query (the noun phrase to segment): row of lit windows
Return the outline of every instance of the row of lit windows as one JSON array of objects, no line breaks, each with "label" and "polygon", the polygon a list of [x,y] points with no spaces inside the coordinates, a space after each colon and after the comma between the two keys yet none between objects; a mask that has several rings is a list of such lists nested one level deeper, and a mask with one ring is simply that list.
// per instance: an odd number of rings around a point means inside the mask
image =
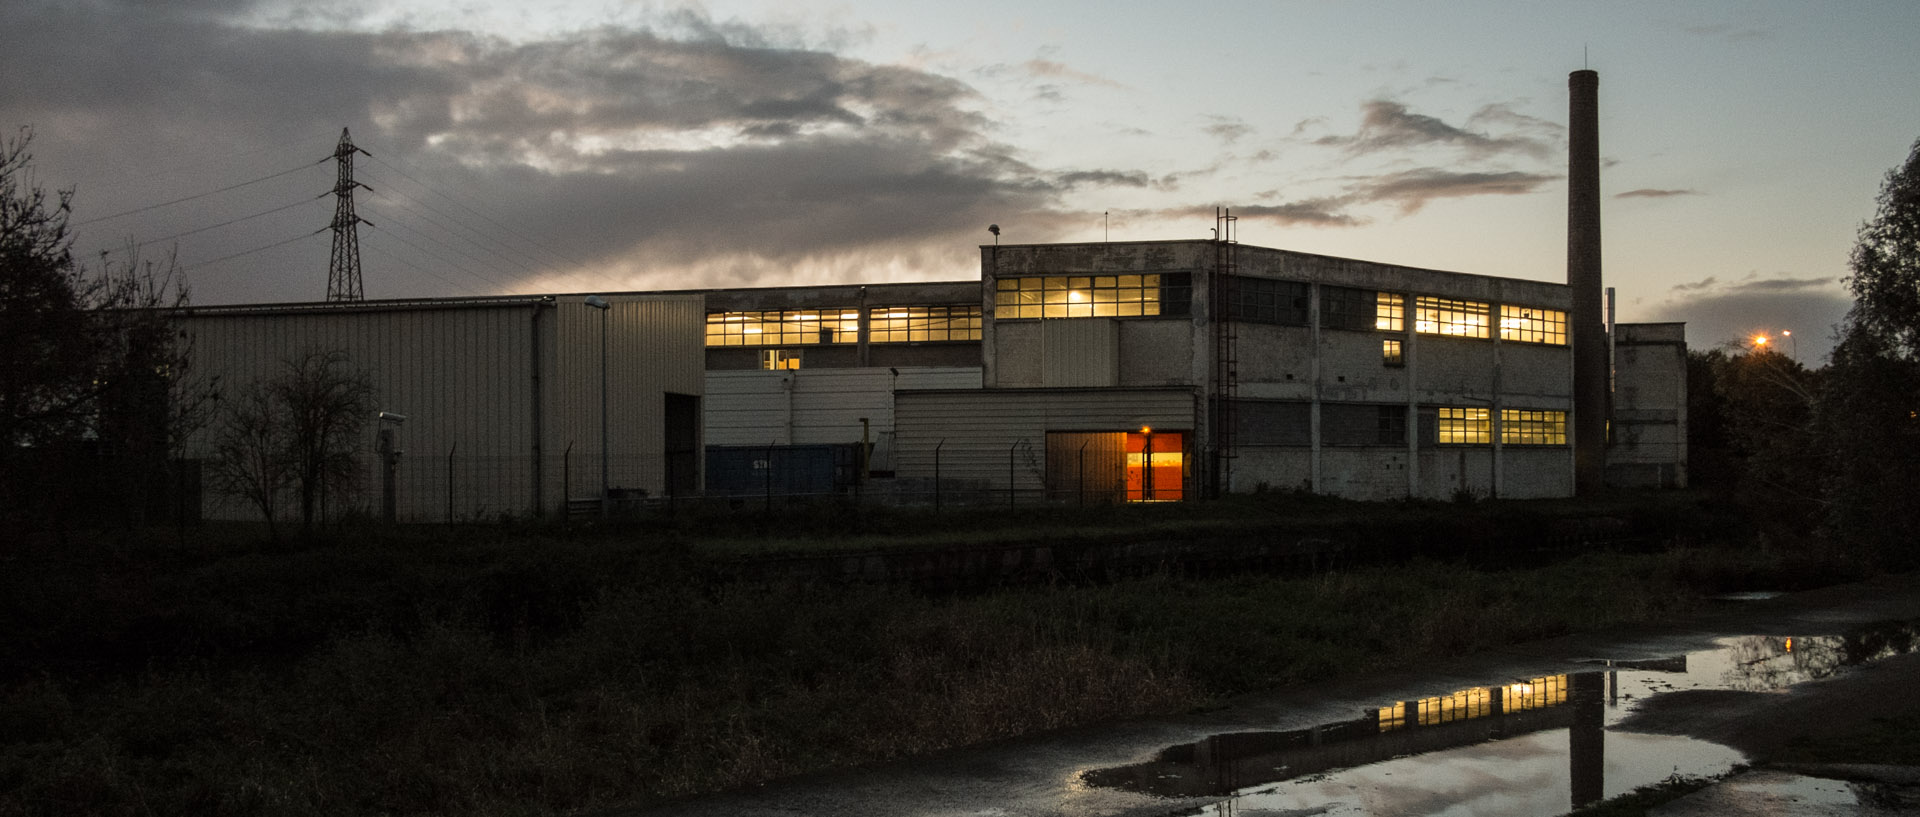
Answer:
[{"label": "row of lit windows", "polygon": [[1190,276],[1186,274],[1142,274],[1106,276],[1043,276],[996,279],[994,315],[996,319],[1111,317],[1144,317],[1185,314],[1190,300]]},{"label": "row of lit windows", "polygon": [[[1501,443],[1509,445],[1566,445],[1566,415],[1565,411],[1543,410],[1501,409]],[[1437,410],[1437,442],[1441,444],[1488,444],[1492,439],[1491,410],[1486,408],[1456,407],[1442,407]]]},{"label": "row of lit windows", "polygon": [[[856,310],[805,310],[720,312],[707,314],[707,346],[788,346],[858,342],[859,314]],[[934,341],[978,341],[981,337],[981,308],[974,306],[914,306],[910,307],[876,307],[869,310],[869,341],[876,343]]]},{"label": "row of lit windows", "polygon": [[[1235,320],[1304,326],[1309,324],[1310,287],[1306,283],[1237,276],[1230,281],[1227,314]],[[1322,325],[1326,328],[1404,332],[1406,304],[1403,296],[1395,293],[1330,286],[1322,286]],[[1415,332],[1485,340],[1490,334],[1492,305],[1482,302],[1419,295],[1415,302]],[[1563,311],[1508,305],[1499,306],[1500,338],[1505,341],[1563,345],[1566,341],[1566,319]]]},{"label": "row of lit windows", "polygon": [[[1509,713],[1541,709],[1566,704],[1568,697],[1567,676],[1563,674],[1536,678],[1496,687],[1476,687],[1412,702],[1412,715],[1415,725],[1428,726],[1488,716],[1493,713],[1494,695],[1498,693],[1501,713]],[[1405,728],[1409,723],[1409,702],[1397,702],[1375,710],[1378,728],[1383,732]]]}]

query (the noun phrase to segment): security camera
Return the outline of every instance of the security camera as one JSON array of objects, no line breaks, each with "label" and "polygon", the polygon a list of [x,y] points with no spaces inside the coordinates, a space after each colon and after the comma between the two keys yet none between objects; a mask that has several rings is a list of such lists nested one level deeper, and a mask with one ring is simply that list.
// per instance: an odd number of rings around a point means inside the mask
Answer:
[{"label": "security camera", "polygon": [[377,419],[381,421],[394,423],[395,425],[403,423],[408,419],[406,415],[393,412],[381,411],[377,415]]}]

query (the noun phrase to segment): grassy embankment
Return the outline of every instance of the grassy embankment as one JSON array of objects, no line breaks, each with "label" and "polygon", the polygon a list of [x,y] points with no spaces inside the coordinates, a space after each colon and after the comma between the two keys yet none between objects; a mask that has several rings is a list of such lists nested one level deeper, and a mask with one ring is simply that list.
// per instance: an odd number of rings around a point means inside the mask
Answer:
[{"label": "grassy embankment", "polygon": [[[527,814],[628,805],[1119,717],[1186,711],[1246,692],[1398,667],[1511,642],[1662,618],[1689,609],[1702,591],[1832,573],[1803,551],[1679,550],[1655,554],[1586,556],[1547,567],[1490,572],[1430,559],[1312,576],[1197,579],[1165,574],[1103,584],[1062,583],[935,597],[896,587],[754,585],[729,580],[707,556],[714,550],[928,545],[901,534],[938,527],[941,545],[1075,536],[1073,516],[940,518],[892,513],[810,519],[694,520],[591,533],[503,528],[364,534],[272,548],[189,538],[186,545],[97,544],[14,552],[0,576],[0,814],[168,813],[333,815],[387,813]],[[1273,530],[1274,506],[1127,509],[1162,537],[1240,525]],[[1470,509],[1316,505],[1294,516],[1310,526],[1417,525],[1421,514],[1458,519]],[[1535,507],[1482,510],[1495,525],[1536,519]]]}]

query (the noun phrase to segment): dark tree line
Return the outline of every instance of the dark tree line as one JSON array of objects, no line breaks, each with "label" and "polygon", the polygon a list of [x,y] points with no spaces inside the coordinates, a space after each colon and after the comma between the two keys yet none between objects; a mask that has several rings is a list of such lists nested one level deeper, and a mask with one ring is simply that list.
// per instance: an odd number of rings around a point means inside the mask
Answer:
[{"label": "dark tree line", "polygon": [[1920,142],[1915,143],[1904,163],[1887,174],[1874,217],[1861,227],[1846,281],[1856,301],[1842,324],[1831,360],[1823,370],[1809,370],[1771,348],[1717,349],[1690,355],[1689,437],[1691,470],[1698,483],[1730,487],[1761,531],[1794,535],[1821,534],[1835,546],[1896,568],[1920,565],[1913,531],[1920,531],[1920,503],[1912,499],[1913,486],[1920,485]]}]

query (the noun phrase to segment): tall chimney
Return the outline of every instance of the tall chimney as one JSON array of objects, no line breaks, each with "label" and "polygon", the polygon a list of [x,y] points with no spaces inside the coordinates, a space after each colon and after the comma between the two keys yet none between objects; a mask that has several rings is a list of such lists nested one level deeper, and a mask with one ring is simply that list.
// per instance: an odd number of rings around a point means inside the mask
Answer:
[{"label": "tall chimney", "polygon": [[1575,494],[1592,495],[1604,487],[1606,456],[1606,426],[1609,398],[1601,258],[1600,187],[1597,111],[1598,72],[1584,69],[1570,73],[1570,132],[1567,282],[1572,290],[1572,343],[1574,378],[1574,418]]}]

